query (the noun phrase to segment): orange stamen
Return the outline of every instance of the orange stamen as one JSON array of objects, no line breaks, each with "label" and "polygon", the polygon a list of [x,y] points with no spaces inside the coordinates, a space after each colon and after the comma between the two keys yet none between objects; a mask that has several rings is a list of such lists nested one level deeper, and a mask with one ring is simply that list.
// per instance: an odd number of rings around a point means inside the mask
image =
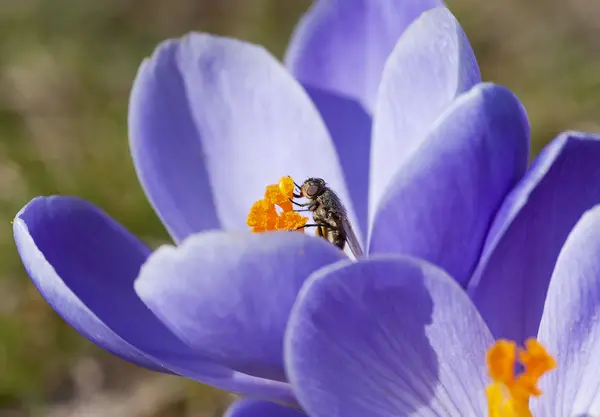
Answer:
[{"label": "orange stamen", "polygon": [[[252,232],[261,232],[277,230],[303,230],[302,227],[307,223],[308,218],[301,215],[297,212],[293,212],[293,206],[291,200],[294,190],[294,183],[291,177],[282,177],[278,184],[268,185],[263,199],[258,201],[253,204],[247,217],[247,225],[252,228]],[[279,212],[276,207],[279,207]]]},{"label": "orange stamen", "polygon": [[[486,393],[488,401],[488,417],[533,417],[529,408],[529,401],[532,395],[536,397],[542,394],[537,385],[538,380],[546,373],[556,367],[556,362],[539,342],[533,338],[526,340],[525,349],[517,348],[515,343],[507,340],[499,340],[488,350],[487,361],[489,372],[492,382],[486,389]],[[518,357],[519,362],[523,367],[523,372],[515,376],[515,365]]]}]

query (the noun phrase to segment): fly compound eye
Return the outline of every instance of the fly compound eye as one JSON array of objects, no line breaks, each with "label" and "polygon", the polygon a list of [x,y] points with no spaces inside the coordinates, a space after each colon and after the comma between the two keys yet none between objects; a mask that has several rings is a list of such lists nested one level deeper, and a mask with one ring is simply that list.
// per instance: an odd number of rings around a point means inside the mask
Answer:
[{"label": "fly compound eye", "polygon": [[318,185],[312,184],[308,186],[307,190],[307,194],[310,198],[311,197],[317,194],[319,190],[320,187]]}]

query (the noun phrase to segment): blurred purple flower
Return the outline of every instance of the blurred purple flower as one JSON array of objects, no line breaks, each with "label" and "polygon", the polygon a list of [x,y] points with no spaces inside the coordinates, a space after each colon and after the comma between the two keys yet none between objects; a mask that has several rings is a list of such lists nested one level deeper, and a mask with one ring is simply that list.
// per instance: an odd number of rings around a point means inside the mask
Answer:
[{"label": "blurred purple flower", "polygon": [[[148,198],[178,247],[165,246],[153,252],[108,216],[87,202],[69,197],[36,198],[21,210],[14,222],[15,239],[25,267],[39,290],[62,317],[90,340],[121,357],[154,370],[182,375],[226,390],[291,403],[295,402],[283,365],[283,339],[289,313],[304,282],[314,272],[341,259],[344,255],[326,241],[295,233],[249,234],[245,222],[248,209],[270,183],[287,174],[299,179],[322,176],[347,204],[348,212],[370,253],[408,253],[436,264],[469,290],[483,315],[514,300],[516,307],[509,313],[528,317],[523,322],[488,315],[493,333],[517,339],[537,329],[550,273],[568,233],[584,211],[600,201],[599,172],[600,143],[589,135],[576,133],[560,135],[526,174],[529,128],[522,106],[511,92],[493,84],[481,84],[478,66],[466,36],[451,13],[436,0],[320,0],[301,20],[287,52],[287,70],[263,49],[243,42],[202,34],[164,42],[140,68],[131,95],[129,118],[131,150],[136,170]],[[531,309],[519,302],[527,294]]]},{"label": "blurred purple flower", "polygon": [[[388,256],[351,263],[347,261],[332,265],[312,275],[300,294],[290,317],[286,335],[285,356],[287,373],[301,405],[311,417],[361,416],[380,417],[414,415],[482,417],[488,415],[484,388],[490,383],[485,362],[487,349],[494,343],[494,336],[484,321],[493,318],[513,318],[512,310],[533,308],[528,299],[537,297],[536,288],[521,300],[505,304],[494,303],[483,316],[460,286],[444,271],[426,262],[408,257]],[[541,379],[539,386],[543,394],[529,403],[534,417],[578,417],[599,415],[600,353],[600,204],[583,215],[568,237],[560,253],[550,281],[540,322],[535,331],[537,338],[556,359],[557,368]],[[286,413],[277,411],[264,416],[277,417]],[[526,322],[529,316],[523,316],[515,321]]]}]

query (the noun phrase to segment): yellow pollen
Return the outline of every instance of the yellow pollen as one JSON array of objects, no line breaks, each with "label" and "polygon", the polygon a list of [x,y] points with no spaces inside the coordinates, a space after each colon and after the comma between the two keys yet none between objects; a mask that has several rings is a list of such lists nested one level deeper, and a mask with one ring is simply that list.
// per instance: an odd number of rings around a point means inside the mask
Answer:
[{"label": "yellow pollen", "polygon": [[[487,352],[487,363],[490,377],[493,382],[485,389],[488,401],[488,417],[533,417],[529,408],[529,401],[531,396],[539,397],[542,393],[537,386],[538,380],[546,373],[556,367],[555,361],[537,340],[530,338],[525,343],[525,349],[517,348],[516,343],[505,340],[498,340]],[[515,376],[515,366],[517,362],[517,357],[524,370],[519,374]]]},{"label": "yellow pollen", "polygon": [[293,210],[293,206],[290,200],[288,196],[282,193],[279,186],[275,184],[276,185],[267,185],[264,197],[264,201],[265,201],[272,205],[276,205],[280,207],[284,212],[289,212]]},{"label": "yellow pollen", "polygon": [[[294,190],[294,183],[291,177],[287,176],[280,179],[279,184],[267,185],[263,200],[256,201],[251,208],[247,217],[247,225],[256,233],[268,231],[281,230],[298,230],[303,231],[302,227],[307,223],[308,218],[301,215],[297,212],[293,212],[293,206],[291,200]],[[276,210],[278,206],[280,210]]]},{"label": "yellow pollen", "polygon": [[282,194],[290,198],[292,197],[294,190],[295,185],[292,178],[288,176],[284,177],[282,177],[278,184],[278,187],[281,193]]}]

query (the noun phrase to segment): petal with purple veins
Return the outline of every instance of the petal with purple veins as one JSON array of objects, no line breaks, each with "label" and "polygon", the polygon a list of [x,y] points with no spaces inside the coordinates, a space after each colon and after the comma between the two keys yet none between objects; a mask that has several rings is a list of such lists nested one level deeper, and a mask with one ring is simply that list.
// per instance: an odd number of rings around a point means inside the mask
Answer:
[{"label": "petal with purple veins", "polygon": [[559,255],[549,286],[539,330],[538,338],[554,356],[557,362],[557,368],[542,379],[540,386],[544,393],[536,403],[537,411],[536,416],[591,416],[600,414],[600,398],[598,394],[600,386],[600,297],[600,206],[596,206],[582,217],[568,237]]},{"label": "petal with purple veins", "polygon": [[153,370],[178,374],[230,391],[294,404],[295,400],[287,384],[246,375],[232,370],[200,355],[192,350],[178,338],[147,308],[134,291],[134,282],[141,267],[150,254],[150,250],[120,225],[90,203],[71,197],[38,197],[25,206],[16,216],[13,227],[16,245],[26,270],[44,298],[70,325],[97,345],[129,361]]},{"label": "petal with purple veins", "polygon": [[521,181],[505,200],[493,223],[483,251],[481,259],[469,284],[469,292],[494,335],[522,343],[527,338],[537,334],[549,281],[560,251],[568,235],[584,212],[600,202],[600,136],[588,133],[567,132],[560,135],[543,150]]},{"label": "petal with purple veins", "polygon": [[425,11],[442,4],[441,0],[414,0],[408,1],[386,0],[317,0],[299,22],[290,41],[285,61],[292,74],[305,85],[355,100],[365,108],[369,114],[373,114],[382,72],[386,61],[400,37],[407,27]]},{"label": "petal with purple veins", "polygon": [[302,18],[295,29],[285,59],[286,65],[294,76],[303,84],[319,110],[332,136],[341,163],[358,220],[360,230],[366,235],[367,225],[369,166],[371,142],[371,119],[374,109],[384,65],[399,38],[408,26],[425,11],[442,4],[441,0],[415,0],[407,1],[385,0],[317,0]]},{"label": "petal with purple veins", "polygon": [[132,154],[139,178],[152,204],[175,240],[180,241],[191,234],[202,230],[218,228],[245,230],[248,210],[263,195],[265,186],[288,174],[299,181],[311,176],[323,177],[339,194],[355,218],[335,149],[326,127],[313,103],[298,82],[263,48],[236,40],[203,34],[191,34],[181,39],[166,41],[158,47],[152,57],[142,64],[132,90],[129,111],[129,129]]},{"label": "petal with purple veins", "polygon": [[346,97],[320,89],[306,87],[308,93],[315,103],[321,114],[333,139],[344,174],[358,222],[357,230],[362,231],[364,236],[367,230],[368,189],[369,161],[371,138],[371,118],[358,103]]},{"label": "petal with purple veins", "polygon": [[369,215],[371,220],[380,201],[384,196],[388,186],[398,169],[412,154],[418,148],[436,120],[460,94],[465,92],[481,81],[478,65],[468,40],[459,23],[446,7],[438,7],[422,14],[403,34],[389,58],[383,72],[375,114],[371,152],[369,200]]},{"label": "petal with purple veins", "polygon": [[280,381],[286,381],[283,366],[283,335],[289,314],[301,286],[311,273],[324,266],[345,258],[344,253],[323,239],[292,232],[280,232],[260,234],[215,232],[207,232],[190,237],[177,248],[168,246],[157,250],[143,267],[135,286],[137,293],[150,309],[177,335],[199,354],[243,373]]},{"label": "petal with purple veins", "polygon": [[484,415],[486,370],[485,363],[486,350],[493,341],[485,324],[463,290],[442,270],[423,261],[405,257],[380,258],[351,263],[341,262],[315,272],[304,287],[292,312],[286,335],[286,370],[299,402],[311,417],[356,416],[389,417],[419,413],[435,416],[462,415]]},{"label": "petal with purple veins", "polygon": [[67,197],[38,197],[25,206],[17,215],[13,224],[15,240],[23,263],[34,284],[52,307],[73,327],[93,342],[119,356],[145,367],[156,370],[165,370],[143,353],[148,349],[158,352],[190,352],[185,346],[167,330],[165,326],[152,315],[134,292],[133,282],[150,252],[146,246],[104,213],[89,203],[79,199]]},{"label": "petal with purple veins", "polygon": [[375,216],[368,249],[372,253],[404,253],[419,257],[442,267],[462,285],[466,285],[477,263],[491,222],[506,196],[523,175],[527,166],[529,147],[529,127],[526,115],[520,102],[508,89],[497,85],[485,83],[460,96],[439,120],[418,149],[396,174]]}]

